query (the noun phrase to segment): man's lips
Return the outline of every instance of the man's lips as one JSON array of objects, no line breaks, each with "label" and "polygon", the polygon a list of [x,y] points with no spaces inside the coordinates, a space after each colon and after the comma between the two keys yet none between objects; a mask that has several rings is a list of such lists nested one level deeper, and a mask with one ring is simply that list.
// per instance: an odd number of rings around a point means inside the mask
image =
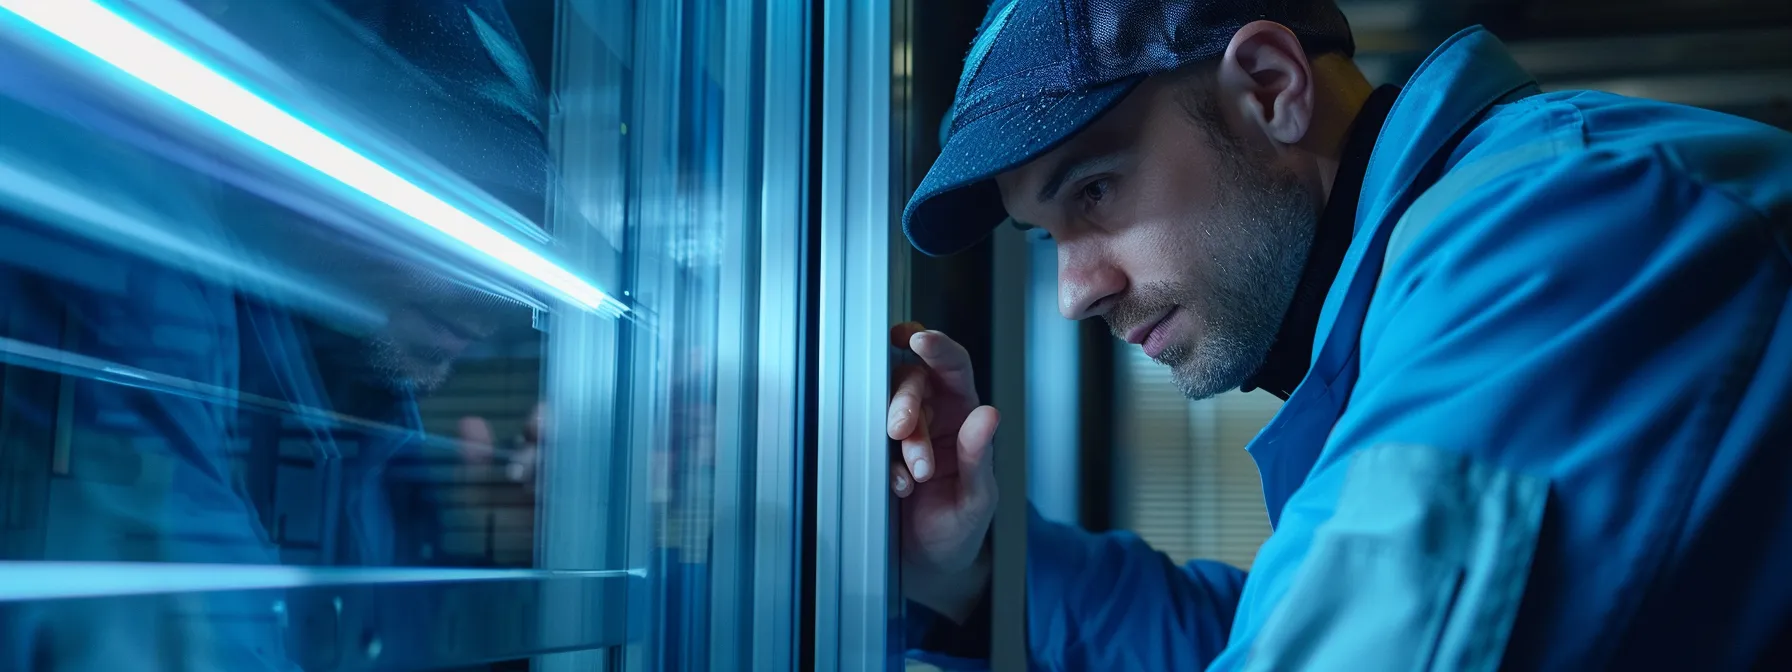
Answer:
[{"label": "man's lips", "polygon": [[1155,329],[1175,313],[1175,308],[1171,307],[1151,320],[1144,322],[1133,328],[1126,334],[1125,339],[1128,344],[1143,345]]}]

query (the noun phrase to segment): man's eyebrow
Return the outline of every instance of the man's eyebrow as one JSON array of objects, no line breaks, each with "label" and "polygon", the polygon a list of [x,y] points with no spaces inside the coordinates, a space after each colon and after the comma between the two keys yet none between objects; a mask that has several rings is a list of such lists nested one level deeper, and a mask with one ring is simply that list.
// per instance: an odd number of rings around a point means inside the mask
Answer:
[{"label": "man's eyebrow", "polygon": [[1047,203],[1055,200],[1065,184],[1082,178],[1112,164],[1117,155],[1111,153],[1064,159],[1056,168],[1042,187],[1037,196],[1039,203]]}]

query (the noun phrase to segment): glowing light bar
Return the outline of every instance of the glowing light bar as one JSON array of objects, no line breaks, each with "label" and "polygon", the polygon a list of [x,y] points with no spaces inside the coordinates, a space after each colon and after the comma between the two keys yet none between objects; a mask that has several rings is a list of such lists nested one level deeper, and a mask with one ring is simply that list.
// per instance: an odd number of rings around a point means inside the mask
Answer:
[{"label": "glowing light bar", "polygon": [[[293,589],[328,586],[385,585],[423,583],[509,581],[543,581],[553,579],[622,579],[646,577],[644,569],[612,570],[460,569],[448,568],[316,567],[281,565],[212,564],[156,562],[0,561],[0,603],[35,600],[95,598],[156,594],[176,594],[198,592]],[[272,606],[281,610],[280,602]]]},{"label": "glowing light bar", "polygon": [[627,308],[581,278],[284,111],[92,0],[0,0],[0,6],[121,70],[286,155],[425,224],[523,274],[590,309],[626,312]]}]

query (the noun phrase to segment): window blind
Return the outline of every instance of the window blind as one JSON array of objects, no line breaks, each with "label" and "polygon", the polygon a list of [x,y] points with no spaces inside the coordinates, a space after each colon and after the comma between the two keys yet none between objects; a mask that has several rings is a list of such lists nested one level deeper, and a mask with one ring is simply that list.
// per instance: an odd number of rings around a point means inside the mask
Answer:
[{"label": "window blind", "polygon": [[1146,357],[1136,348],[1125,348],[1118,355],[1117,460],[1116,507],[1120,523],[1178,562],[1199,558],[1222,561],[1248,570],[1270,531],[1258,471],[1244,447],[1278,410],[1282,401],[1264,392],[1229,392],[1203,401],[1187,401],[1173,383],[1169,370]]}]

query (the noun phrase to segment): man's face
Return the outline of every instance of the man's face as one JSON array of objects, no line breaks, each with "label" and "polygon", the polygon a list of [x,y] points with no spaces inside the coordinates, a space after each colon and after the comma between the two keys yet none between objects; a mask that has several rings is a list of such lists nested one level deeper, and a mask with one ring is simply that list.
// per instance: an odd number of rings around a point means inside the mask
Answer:
[{"label": "man's face", "polygon": [[279,250],[283,268],[290,268],[321,294],[352,304],[357,311],[331,314],[324,310],[307,316],[317,326],[354,344],[327,338],[332,355],[343,355],[329,366],[354,368],[340,373],[399,391],[433,392],[447,380],[455,361],[475,344],[492,338],[502,326],[518,324],[529,318],[528,308],[449,279],[447,274],[392,251],[387,241],[365,238],[268,205],[252,195],[233,194],[223,207],[230,211],[262,216],[237,229],[246,246],[256,250]]},{"label": "man's face", "polygon": [[524,318],[527,312],[520,306],[467,287],[434,273],[402,262],[373,258],[368,255],[342,256],[335,265],[336,279],[346,283],[355,293],[374,300],[385,315],[385,321],[359,336],[365,353],[365,364],[380,384],[427,394],[439,388],[448,378],[455,362],[472,346],[493,336],[503,324]]},{"label": "man's face", "polygon": [[1189,398],[1204,398],[1241,386],[1260,366],[1273,343],[1303,270],[1317,220],[1317,200],[1289,169],[1279,165],[1266,137],[1232,130],[1235,124],[1221,119],[1216,104],[1207,104],[1207,114],[1194,114],[1207,91],[1190,89],[1189,74],[1152,77],[1113,109],[1059,148],[998,178],[1006,208],[1017,223],[1043,229],[1058,245],[1060,310],[1069,319],[1103,317],[1116,337],[1141,346],[1147,355],[1171,367],[1178,386]]},{"label": "man's face", "polygon": [[513,313],[521,309],[500,300],[442,279],[424,275],[410,277],[398,303],[391,308],[386,326],[372,336],[372,364],[395,382],[424,393],[435,391],[447,380],[455,360],[474,344],[489,339],[497,330],[506,308]]}]

